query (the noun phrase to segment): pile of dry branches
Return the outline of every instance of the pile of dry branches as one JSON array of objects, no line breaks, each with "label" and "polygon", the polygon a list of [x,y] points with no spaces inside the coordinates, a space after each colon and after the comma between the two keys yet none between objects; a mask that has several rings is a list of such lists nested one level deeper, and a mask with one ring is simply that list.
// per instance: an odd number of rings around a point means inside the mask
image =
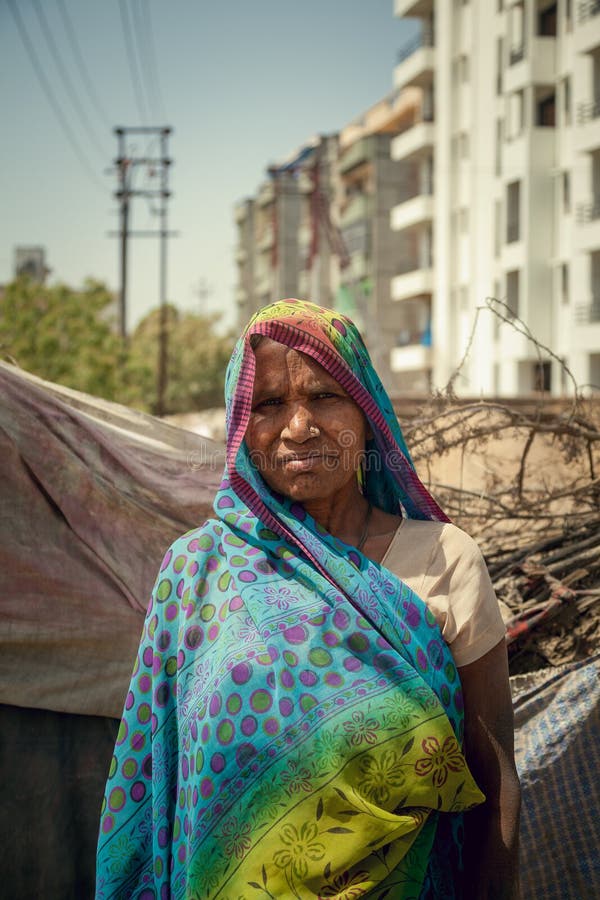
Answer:
[{"label": "pile of dry branches", "polygon": [[[415,409],[399,401],[398,412],[419,476],[429,486],[453,521],[478,539],[506,618],[512,674],[590,656],[600,644],[600,397],[584,396],[574,383],[571,399],[557,400],[541,393],[529,399],[500,402],[459,400],[454,394],[455,375],[445,390]],[[555,356],[528,335],[540,355]]]}]

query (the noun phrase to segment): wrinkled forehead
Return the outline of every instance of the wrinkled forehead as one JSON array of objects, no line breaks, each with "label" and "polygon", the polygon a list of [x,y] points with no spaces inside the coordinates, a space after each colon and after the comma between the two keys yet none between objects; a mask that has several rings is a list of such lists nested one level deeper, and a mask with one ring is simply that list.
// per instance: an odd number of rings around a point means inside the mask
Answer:
[{"label": "wrinkled forehead", "polygon": [[279,385],[287,382],[291,374],[308,384],[335,385],[346,393],[341,385],[334,375],[328,371],[326,366],[308,354],[263,335],[253,335],[250,342],[255,358],[254,391],[267,385]]}]

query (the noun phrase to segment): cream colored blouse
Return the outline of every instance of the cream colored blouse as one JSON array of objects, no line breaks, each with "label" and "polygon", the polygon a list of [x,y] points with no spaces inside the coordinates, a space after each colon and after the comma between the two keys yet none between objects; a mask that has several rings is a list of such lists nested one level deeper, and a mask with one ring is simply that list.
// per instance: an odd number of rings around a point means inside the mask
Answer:
[{"label": "cream colored blouse", "polygon": [[505,627],[487,568],[477,543],[454,524],[404,519],[392,539],[381,563],[411,588],[433,612],[458,667],[474,662],[495,646],[505,635]]}]

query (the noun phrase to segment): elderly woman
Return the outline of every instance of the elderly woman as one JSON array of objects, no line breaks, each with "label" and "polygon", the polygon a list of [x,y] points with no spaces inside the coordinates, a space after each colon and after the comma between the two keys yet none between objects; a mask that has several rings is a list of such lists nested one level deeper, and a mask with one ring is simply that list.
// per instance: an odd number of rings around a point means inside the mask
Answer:
[{"label": "elderly woman", "polygon": [[215,517],[181,538],[167,551],[152,597],[113,758],[101,815],[97,898],[220,898],[224,900],[292,898],[518,897],[517,841],[519,788],[513,760],[512,717],[503,624],[484,563],[473,541],[451,523],[417,478],[390,403],[355,327],[347,318],[303,301],[286,300],[263,309],[253,318],[234,350],[227,374],[227,467],[214,505]]}]

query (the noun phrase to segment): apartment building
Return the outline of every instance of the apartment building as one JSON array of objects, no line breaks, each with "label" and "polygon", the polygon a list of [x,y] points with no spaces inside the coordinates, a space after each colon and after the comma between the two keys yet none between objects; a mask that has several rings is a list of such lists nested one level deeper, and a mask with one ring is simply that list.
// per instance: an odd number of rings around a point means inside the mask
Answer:
[{"label": "apartment building", "polygon": [[[414,194],[416,174],[412,165],[391,159],[390,147],[395,135],[412,124],[420,104],[420,93],[414,90],[405,90],[382,99],[340,132],[338,169],[340,190],[338,209],[340,233],[344,252],[340,260],[339,280],[334,307],[351,316],[362,332],[376,368],[390,391],[395,394],[401,387],[392,368],[392,358],[396,348],[407,341],[405,310],[391,300],[390,284],[404,253],[404,237],[390,228],[390,213],[395,206]],[[426,324],[418,339],[426,339]]]},{"label": "apartment building", "polygon": [[[458,393],[515,396],[543,389],[558,395],[571,389],[569,375],[554,357],[537,349],[526,330],[567,364],[577,384],[600,386],[600,3],[538,0],[395,0],[395,15],[421,18],[421,35],[400,51],[394,75],[395,89],[417,88],[421,93],[421,115],[390,143],[392,159],[415,166],[419,191],[391,209],[391,226],[405,242],[391,286],[391,298],[404,313],[406,344],[392,351],[392,364],[407,389],[427,382],[443,387],[465,357],[454,386]],[[501,318],[489,311],[487,298],[496,298]],[[429,320],[429,346],[419,337]]]},{"label": "apartment building", "polygon": [[[390,363],[393,350],[406,341],[405,310],[390,300],[390,283],[403,253],[404,237],[390,229],[390,212],[397,203],[414,193],[415,169],[411,164],[392,160],[389,143],[400,130],[408,128],[420,108],[420,91],[407,90],[382,99],[336,134],[313,138],[286,159],[269,167],[269,175],[255,197],[243,201],[236,207],[238,285],[236,293],[240,326],[252,312],[274,299],[286,296],[307,298],[350,315],[360,326],[376,366],[391,392],[399,390]],[[421,339],[427,340],[428,322],[419,323]]]},{"label": "apartment building", "polygon": [[339,254],[339,235],[335,226],[337,139],[335,135],[314,137],[284,160],[269,166],[267,179],[261,184],[255,197],[246,199],[238,204],[235,211],[237,230],[236,260],[238,272],[236,294],[239,325],[245,324],[252,313],[272,301],[286,297],[308,297],[326,306],[333,306]]}]

